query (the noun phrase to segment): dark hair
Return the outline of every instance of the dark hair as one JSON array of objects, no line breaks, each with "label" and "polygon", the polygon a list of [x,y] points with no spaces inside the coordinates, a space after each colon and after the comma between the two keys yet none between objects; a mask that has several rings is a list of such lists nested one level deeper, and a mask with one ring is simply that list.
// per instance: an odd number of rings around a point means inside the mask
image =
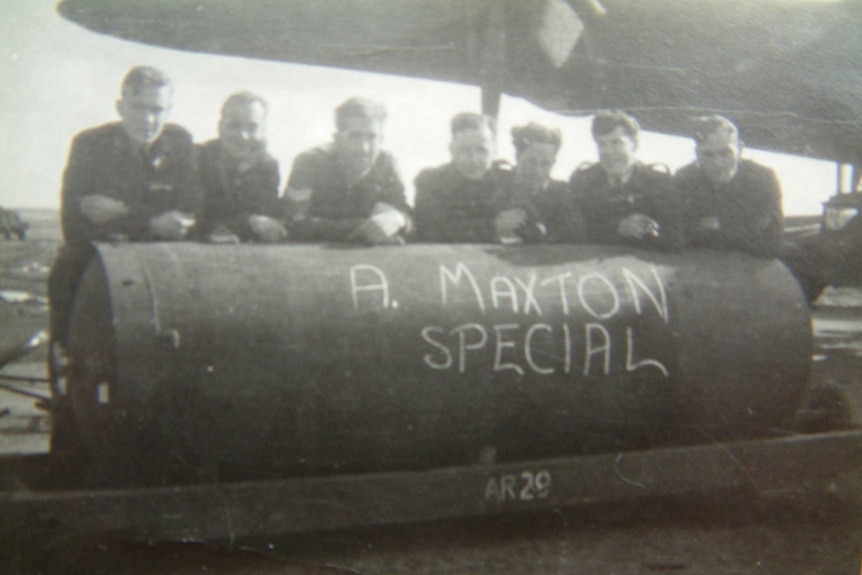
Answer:
[{"label": "dark hair", "polygon": [[362,119],[369,119],[383,122],[386,118],[386,109],[382,104],[363,97],[353,97],[342,103],[335,111],[335,120],[336,126],[339,131],[345,129],[348,120],[357,118]]},{"label": "dark hair", "polygon": [[694,118],[695,128],[693,132],[693,137],[697,144],[701,144],[711,135],[716,133],[725,132],[735,139],[739,140],[739,135],[737,126],[726,117],[714,114]]},{"label": "dark hair", "polygon": [[617,110],[604,110],[598,112],[594,117],[592,124],[592,135],[594,139],[614,131],[618,127],[622,129],[630,138],[636,142],[638,138],[640,130],[640,126],[637,120],[632,116],[624,112]]},{"label": "dark hair", "polygon": [[490,116],[469,112],[466,112],[455,115],[450,122],[451,133],[453,137],[460,132],[470,130],[480,130],[487,128],[492,134],[496,136],[496,122],[494,118]]},{"label": "dark hair", "polygon": [[126,94],[137,95],[147,88],[159,88],[166,87],[173,91],[173,85],[170,79],[161,71],[155,68],[146,66],[138,66],[131,69],[126,75],[122,83],[121,92],[124,97]]},{"label": "dark hair", "polygon": [[550,144],[554,147],[555,154],[559,151],[562,142],[562,138],[560,130],[556,128],[552,128],[533,122],[531,122],[524,126],[519,126],[512,128],[512,141],[516,151],[516,155],[519,156],[532,145],[537,143]]},{"label": "dark hair", "polygon": [[224,117],[227,110],[230,106],[243,105],[248,106],[258,102],[263,107],[265,115],[268,111],[268,104],[264,98],[256,94],[249,91],[240,91],[229,96],[225,101],[221,109],[221,116]]}]

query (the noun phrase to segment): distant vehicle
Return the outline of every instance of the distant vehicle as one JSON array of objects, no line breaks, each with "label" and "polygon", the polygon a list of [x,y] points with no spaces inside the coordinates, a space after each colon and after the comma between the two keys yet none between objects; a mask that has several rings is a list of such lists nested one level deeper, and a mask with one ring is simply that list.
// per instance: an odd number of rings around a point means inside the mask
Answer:
[{"label": "distant vehicle", "polygon": [[821,232],[830,238],[832,250],[836,250],[843,255],[841,263],[834,272],[831,283],[832,287],[854,287],[862,285],[862,262],[860,258],[862,254],[862,244],[860,244],[858,220],[851,225],[850,221],[862,214],[862,191],[852,191],[836,194],[825,203],[821,223]]},{"label": "distant vehicle", "polygon": [[26,239],[26,233],[30,225],[22,219],[17,211],[4,209],[0,206],[0,231],[6,240],[11,240],[14,234],[20,240]]}]

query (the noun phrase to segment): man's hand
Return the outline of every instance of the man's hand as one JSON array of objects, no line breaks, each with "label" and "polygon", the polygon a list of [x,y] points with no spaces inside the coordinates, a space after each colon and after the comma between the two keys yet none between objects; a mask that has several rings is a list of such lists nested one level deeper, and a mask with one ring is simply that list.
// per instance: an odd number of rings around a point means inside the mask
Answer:
[{"label": "man's hand", "polygon": [[407,226],[407,217],[398,209],[384,202],[377,202],[371,210],[371,217],[367,218],[372,222],[389,238],[396,236],[403,231]]},{"label": "man's hand", "polygon": [[86,196],[80,199],[79,208],[84,217],[92,223],[98,225],[102,225],[111,221],[124,217],[129,214],[129,209],[124,202],[99,194],[95,194]]},{"label": "man's hand", "polygon": [[273,218],[262,215],[250,215],[248,221],[249,225],[252,232],[258,241],[269,243],[277,243],[286,240],[288,236],[288,232],[281,222]]},{"label": "man's hand", "polygon": [[308,218],[311,206],[311,198],[313,194],[313,190],[309,188],[288,188],[285,194],[285,198],[290,216],[293,221],[301,221]]},{"label": "man's hand", "polygon": [[392,236],[387,235],[385,231],[373,220],[370,218],[366,220],[352,232],[348,239],[351,241],[358,242],[370,245],[376,245],[392,243],[391,240]]},{"label": "man's hand", "polygon": [[698,228],[703,231],[707,231],[714,232],[719,231],[721,227],[720,221],[718,216],[709,216],[701,218],[698,222]]},{"label": "man's hand", "polygon": [[224,225],[220,224],[205,237],[206,241],[210,243],[219,244],[236,244],[240,243],[240,238],[228,228]]},{"label": "man's hand", "polygon": [[171,241],[178,241],[184,239],[188,231],[195,223],[195,219],[192,215],[183,213],[176,210],[171,210],[150,219],[150,228],[151,232],[157,239]]},{"label": "man's hand", "polygon": [[622,236],[639,240],[645,237],[658,237],[660,230],[659,224],[651,218],[643,214],[635,213],[623,219],[618,226],[618,233]]},{"label": "man's hand", "polygon": [[509,243],[519,239],[516,232],[517,230],[525,225],[527,221],[527,214],[525,210],[517,208],[500,211],[495,218],[494,223],[496,236],[504,243]]}]

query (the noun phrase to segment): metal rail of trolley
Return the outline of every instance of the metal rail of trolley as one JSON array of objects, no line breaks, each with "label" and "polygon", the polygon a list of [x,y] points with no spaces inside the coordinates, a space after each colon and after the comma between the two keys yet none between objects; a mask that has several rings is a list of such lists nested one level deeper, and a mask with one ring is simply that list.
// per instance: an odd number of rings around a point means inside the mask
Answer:
[{"label": "metal rail of trolley", "polygon": [[3,536],[23,537],[52,529],[70,528],[77,533],[113,533],[135,538],[203,541],[392,524],[494,514],[507,511],[551,509],[578,505],[739,490],[761,493],[822,486],[837,477],[862,471],[862,430],[855,430],[726,443],[593,455],[518,463],[456,467],[421,471],[346,475],[266,481],[115,490],[23,490],[0,492],[0,513],[9,532]]}]

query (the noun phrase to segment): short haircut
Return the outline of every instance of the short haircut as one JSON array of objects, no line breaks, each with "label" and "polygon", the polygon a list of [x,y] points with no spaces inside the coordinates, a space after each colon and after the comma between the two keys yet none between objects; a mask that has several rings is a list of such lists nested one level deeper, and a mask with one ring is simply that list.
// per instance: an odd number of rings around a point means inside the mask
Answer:
[{"label": "short haircut", "polygon": [[640,126],[637,120],[632,116],[624,112],[617,110],[604,110],[596,113],[592,123],[592,135],[594,140],[613,131],[618,128],[622,128],[625,133],[634,141],[637,142],[640,130]]},{"label": "short haircut", "polygon": [[518,157],[533,144],[551,144],[554,148],[555,155],[559,151],[562,141],[561,133],[559,129],[545,126],[534,122],[531,122],[524,126],[519,126],[512,128],[512,141]]},{"label": "short haircut", "polygon": [[357,118],[362,119],[368,119],[381,122],[385,121],[387,113],[385,108],[382,104],[363,97],[354,97],[347,100],[335,109],[335,121],[338,131],[342,131],[346,128],[348,120]]},{"label": "short haircut", "polygon": [[226,112],[229,107],[241,105],[248,106],[258,102],[264,109],[264,114],[268,114],[268,103],[263,97],[249,91],[240,91],[229,96],[225,101],[221,109],[221,117],[224,118]]},{"label": "short haircut", "polygon": [[694,122],[695,128],[693,132],[693,138],[697,144],[701,144],[710,136],[717,133],[725,133],[735,140],[739,141],[739,134],[737,126],[726,117],[714,114],[694,118]]},{"label": "short haircut", "polygon": [[146,66],[138,66],[131,69],[126,75],[122,83],[121,93],[124,97],[126,94],[137,95],[147,88],[160,89],[158,88],[166,87],[173,91],[173,84],[168,76],[161,71],[155,68]]},{"label": "short haircut", "polygon": [[481,130],[486,128],[490,131],[492,135],[496,136],[496,120],[491,116],[468,112],[455,115],[450,122],[451,133],[453,137],[459,132],[471,130]]}]

